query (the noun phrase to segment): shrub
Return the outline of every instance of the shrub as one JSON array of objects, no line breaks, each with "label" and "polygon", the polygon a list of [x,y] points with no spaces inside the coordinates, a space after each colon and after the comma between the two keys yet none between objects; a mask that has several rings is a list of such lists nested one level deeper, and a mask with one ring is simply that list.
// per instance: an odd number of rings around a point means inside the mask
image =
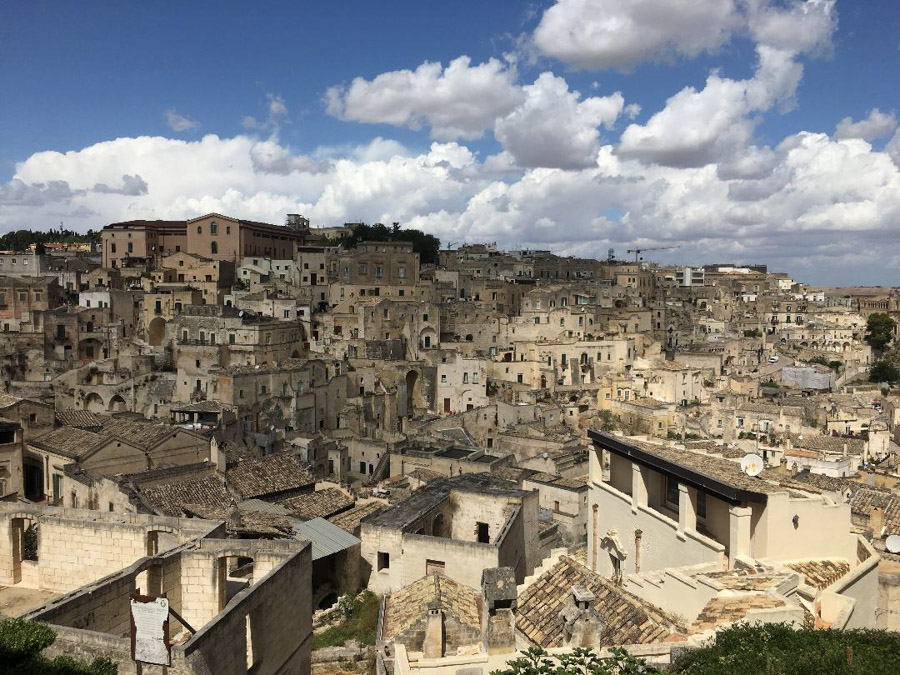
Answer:
[{"label": "shrub", "polygon": [[43,623],[26,621],[20,618],[0,620],[0,675],[78,675],[117,675],[117,667],[111,660],[103,658],[94,659],[91,663],[86,663],[65,655],[49,659],[42,656],[41,652],[55,641],[56,635],[48,625]]},{"label": "shrub", "polygon": [[370,591],[365,591],[354,598],[347,596],[342,596],[338,604],[339,613],[342,617],[340,622],[313,636],[312,643],[312,650],[341,646],[350,640],[355,640],[362,645],[375,645],[376,627],[380,605],[378,597]]},{"label": "shrub", "polygon": [[797,630],[784,624],[745,625],[740,624],[718,631],[714,644],[698,649],[685,652],[672,664],[670,672],[697,675],[718,675],[723,672],[732,675],[817,675],[826,673],[836,675],[877,675],[883,673],[896,673],[900,657],[900,635],[878,630],[816,630],[808,628]]}]

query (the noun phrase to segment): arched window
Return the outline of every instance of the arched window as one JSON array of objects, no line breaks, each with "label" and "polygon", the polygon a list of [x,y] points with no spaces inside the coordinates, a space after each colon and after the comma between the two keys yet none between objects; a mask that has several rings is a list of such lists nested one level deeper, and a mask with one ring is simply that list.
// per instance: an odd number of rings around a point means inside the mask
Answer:
[{"label": "arched window", "polygon": [[211,222],[210,227],[210,233],[215,236],[218,232],[218,226],[216,222]]},{"label": "arched window", "polygon": [[198,225],[197,228],[197,234],[202,234],[202,226]]},{"label": "arched window", "polygon": [[217,254],[218,252],[218,247],[217,242],[213,241],[212,243],[211,241],[211,253],[213,254]]}]

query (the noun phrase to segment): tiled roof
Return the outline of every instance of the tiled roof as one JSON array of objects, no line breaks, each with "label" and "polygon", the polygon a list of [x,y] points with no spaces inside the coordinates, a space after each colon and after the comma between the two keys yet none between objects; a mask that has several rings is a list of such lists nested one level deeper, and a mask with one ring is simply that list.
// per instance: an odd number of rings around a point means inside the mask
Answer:
[{"label": "tiled roof", "polygon": [[416,478],[425,482],[443,477],[445,475],[435,471],[424,468],[419,468],[406,475]]},{"label": "tiled roof", "polygon": [[691,627],[691,633],[704,632],[720,626],[738,621],[746,617],[750,610],[772,609],[784,606],[784,601],[776,597],[766,594],[745,594],[734,596],[718,596],[711,599],[696,618]]},{"label": "tiled roof", "polygon": [[327,518],[353,506],[354,500],[346,495],[340,490],[336,488],[327,488],[323,490],[298,495],[279,500],[278,504],[287,509],[293,515],[304,520],[310,520],[314,518]]},{"label": "tiled roof", "polygon": [[193,507],[203,506],[218,507],[224,508],[232,503],[232,497],[218,477],[211,475],[184,480],[139,488],[145,500],[164,515],[177,516],[182,515],[182,507],[189,505]]},{"label": "tiled roof", "polygon": [[6,408],[16,404],[23,400],[22,398],[5,393],[0,393],[0,409]]},{"label": "tiled roof", "polygon": [[826,588],[845,575],[850,572],[850,565],[847,561],[823,560],[814,560],[786,564],[786,566],[804,576],[808,584],[820,590]]},{"label": "tiled roof", "polygon": [[845,444],[849,454],[861,454],[865,448],[866,440],[859,438],[850,438],[834,437],[825,435],[795,434],[790,434],[791,441],[794,447],[834,454],[842,454]]},{"label": "tiled roof", "polygon": [[[863,486],[854,492],[850,501],[852,513],[864,518],[868,519],[873,507],[881,508],[885,537],[894,534],[900,534],[900,497],[890,492]],[[875,533],[876,538],[882,533]]]},{"label": "tiled roof", "polygon": [[100,434],[75,427],[64,426],[53,430],[29,442],[29,444],[41,449],[74,459],[80,459],[97,445],[103,439]]},{"label": "tiled roof", "polygon": [[165,439],[178,433],[181,431],[166,424],[162,424],[132,421],[124,421],[114,418],[108,418],[99,434],[107,439],[116,438],[129,442],[145,450],[150,449]]},{"label": "tiled roof", "polygon": [[763,591],[777,586],[788,577],[788,573],[765,570],[743,569],[733,569],[728,571],[710,572],[697,575],[713,580],[725,589],[735,591]]},{"label": "tiled roof", "polygon": [[429,603],[440,601],[443,612],[451,616],[480,635],[481,627],[481,608],[477,592],[439,573],[433,573],[391,594],[386,600],[383,635],[385,640],[392,640],[427,613]]},{"label": "tiled roof", "polygon": [[379,513],[387,508],[386,506],[377,502],[370,502],[365,504],[359,505],[341,513],[327,518],[331,523],[351,533],[358,531],[361,520],[367,516],[375,513]]},{"label": "tiled roof", "polygon": [[227,472],[227,481],[244,499],[274,494],[313,485],[316,481],[307,468],[291,453],[280,453],[262,457],[242,460]]},{"label": "tiled roof", "polygon": [[740,489],[758,493],[765,493],[769,494],[786,491],[783,487],[758,477],[751,477],[743,473],[739,463],[719,456],[705,454],[675,447],[669,444],[653,443],[631,439],[616,438],[621,442],[635,447],[671,463],[677,464],[695,473],[709,477]]},{"label": "tiled roof", "polygon": [[183,504],[183,511],[189,515],[209,520],[221,520],[226,522],[227,532],[232,535],[243,535],[262,536],[278,538],[292,536],[295,530],[289,518],[274,514],[242,509],[231,504],[214,505],[196,504]]},{"label": "tiled roof", "polygon": [[56,418],[59,423],[65,426],[83,428],[102,427],[104,422],[105,418],[89,411],[83,410],[68,409],[56,412]]},{"label": "tiled roof", "polygon": [[591,571],[569,556],[562,556],[559,562],[531,583],[519,597],[516,619],[517,627],[530,641],[544,648],[564,646],[563,620],[559,614],[568,602],[574,585],[586,587],[596,596],[594,606],[607,630],[599,639],[598,646],[651,643],[665,640],[670,634],[678,629],[677,622],[658,608],[622,590],[610,580]]}]

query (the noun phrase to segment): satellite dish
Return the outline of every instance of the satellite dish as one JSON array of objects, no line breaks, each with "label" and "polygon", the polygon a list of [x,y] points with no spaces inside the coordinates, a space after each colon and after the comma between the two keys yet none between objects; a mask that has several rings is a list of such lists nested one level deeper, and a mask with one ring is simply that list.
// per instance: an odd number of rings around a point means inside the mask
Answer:
[{"label": "satellite dish", "polygon": [[740,463],[742,471],[747,475],[753,477],[758,476],[762,471],[764,467],[764,460],[759,455],[753,454],[748,454],[743,457]]},{"label": "satellite dish", "polygon": [[890,535],[885,542],[886,549],[891,553],[900,554],[900,535]]}]

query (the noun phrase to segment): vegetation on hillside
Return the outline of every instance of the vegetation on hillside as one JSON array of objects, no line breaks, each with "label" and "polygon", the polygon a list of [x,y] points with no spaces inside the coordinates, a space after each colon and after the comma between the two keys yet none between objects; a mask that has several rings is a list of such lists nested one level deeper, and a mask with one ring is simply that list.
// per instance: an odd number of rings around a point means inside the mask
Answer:
[{"label": "vegetation on hillside", "polygon": [[439,262],[440,239],[416,229],[403,229],[396,223],[389,227],[380,223],[369,225],[361,223],[353,226],[351,234],[339,241],[345,248],[355,248],[360,242],[373,241],[407,241],[412,243],[414,251],[419,254],[421,264],[435,264]]},{"label": "vegetation on hillside", "polygon": [[868,316],[865,338],[865,341],[876,350],[883,350],[890,344],[894,336],[894,332],[896,328],[896,322],[887,313],[874,313]]},{"label": "vegetation on hillside", "polygon": [[88,663],[68,656],[45,657],[40,653],[55,642],[56,634],[47,624],[16,619],[0,619],[0,675],[116,675],[118,671],[116,665],[107,658],[98,658]]},{"label": "vegetation on hillside", "polygon": [[321,632],[313,635],[312,642],[312,650],[345,645],[349,640],[354,640],[361,645],[375,645],[376,629],[379,612],[379,598],[370,591],[364,591],[355,597],[343,596],[339,599],[338,621]]},{"label": "vegetation on hillside", "polygon": [[24,230],[11,231],[0,236],[0,250],[23,251],[27,250],[31,244],[37,244],[39,250],[43,244],[52,242],[73,243],[89,243],[97,239],[97,233],[91,230],[84,234],[75,232],[67,229],[60,228],[46,231]]}]

